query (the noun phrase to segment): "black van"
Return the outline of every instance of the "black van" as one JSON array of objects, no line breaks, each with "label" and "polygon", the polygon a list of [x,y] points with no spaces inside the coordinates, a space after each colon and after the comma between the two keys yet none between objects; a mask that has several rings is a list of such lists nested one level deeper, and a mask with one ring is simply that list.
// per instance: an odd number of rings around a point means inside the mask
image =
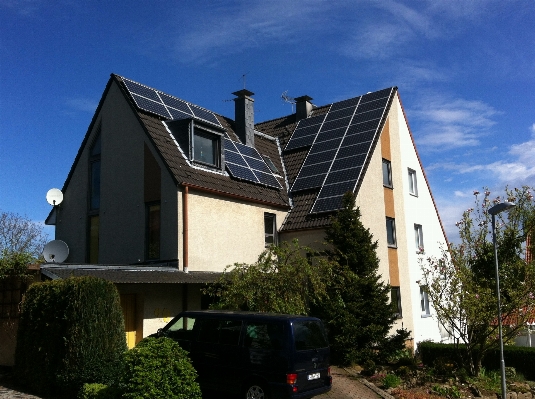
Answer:
[{"label": "black van", "polygon": [[318,318],[291,315],[245,312],[217,311],[186,311],[179,314],[162,329],[158,331],[157,336],[164,336],[174,339],[188,352],[199,377],[199,382],[202,388],[224,392],[240,393],[247,399],[310,398],[330,390],[332,383],[330,372],[330,350],[322,322]]}]

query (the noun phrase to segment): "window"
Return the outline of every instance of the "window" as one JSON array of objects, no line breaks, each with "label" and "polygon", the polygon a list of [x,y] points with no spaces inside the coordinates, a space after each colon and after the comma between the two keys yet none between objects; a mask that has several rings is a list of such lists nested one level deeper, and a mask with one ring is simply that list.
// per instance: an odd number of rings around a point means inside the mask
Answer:
[{"label": "window", "polygon": [[265,247],[269,247],[271,245],[276,245],[277,241],[276,232],[277,234],[276,225],[276,214],[266,213],[264,214],[265,236]]},{"label": "window", "polygon": [[422,317],[426,317],[430,316],[430,310],[428,294],[426,286],[420,286],[420,290],[421,304]]},{"label": "window", "polygon": [[293,327],[295,343],[295,349],[298,351],[307,350],[311,350],[328,347],[329,346],[325,332],[320,322],[314,321],[297,321],[293,323]]},{"label": "window", "polygon": [[217,136],[206,133],[199,130],[195,129],[194,133],[193,148],[193,157],[194,161],[218,167],[219,165],[219,139]]},{"label": "window", "polygon": [[146,254],[148,260],[154,260],[160,258],[160,229],[161,225],[160,220],[160,203],[146,204],[147,212],[147,218],[146,241]]},{"label": "window", "polygon": [[393,312],[396,318],[402,318],[401,302],[401,298],[400,287],[391,287],[391,302],[393,310]]},{"label": "window", "polygon": [[202,319],[196,322],[200,324],[197,340],[200,342],[218,344],[230,345],[237,346],[239,343],[239,339],[242,325],[242,321],[237,320]]},{"label": "window", "polygon": [[90,210],[98,210],[100,207],[100,193],[101,161],[101,144],[100,133],[91,147],[90,158]]},{"label": "window", "polygon": [[279,174],[279,172],[277,168],[273,162],[269,157],[262,155],[263,158],[266,163],[271,170],[274,174]]},{"label": "window", "polygon": [[424,250],[423,235],[422,226],[418,224],[414,224],[415,240],[415,244],[417,252],[421,252]]},{"label": "window", "polygon": [[391,167],[391,163],[389,160],[383,159],[382,162],[383,183],[384,186],[392,188],[392,180]]},{"label": "window", "polygon": [[89,257],[89,263],[94,264],[98,263],[99,245],[99,215],[89,216],[89,241],[88,251]]},{"label": "window", "polygon": [[244,346],[247,348],[257,349],[278,350],[283,349],[284,337],[284,325],[280,323],[250,322],[247,325]]},{"label": "window", "polygon": [[418,196],[417,184],[416,171],[412,169],[408,168],[409,188],[409,192],[411,195]]},{"label": "window", "polygon": [[396,238],[395,223],[395,219],[386,217],[386,221],[387,239],[387,243],[389,247],[396,247]]}]

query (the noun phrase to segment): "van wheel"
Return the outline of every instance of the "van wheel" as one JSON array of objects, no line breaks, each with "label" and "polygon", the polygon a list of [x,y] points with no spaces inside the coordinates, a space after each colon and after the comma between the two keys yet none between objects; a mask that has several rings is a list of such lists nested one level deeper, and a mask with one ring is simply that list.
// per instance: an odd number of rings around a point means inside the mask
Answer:
[{"label": "van wheel", "polygon": [[252,383],[248,384],[245,393],[245,399],[269,399],[269,395],[265,387],[265,385],[257,382]]}]

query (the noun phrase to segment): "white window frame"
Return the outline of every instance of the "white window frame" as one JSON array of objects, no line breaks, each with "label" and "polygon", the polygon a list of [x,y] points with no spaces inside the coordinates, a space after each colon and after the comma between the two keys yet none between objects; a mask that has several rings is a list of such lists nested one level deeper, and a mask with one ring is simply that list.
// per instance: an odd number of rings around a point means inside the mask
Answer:
[{"label": "white window frame", "polygon": [[419,252],[423,252],[425,247],[424,248],[423,235],[423,230],[422,225],[418,224],[414,224],[415,241],[416,251]]},{"label": "white window frame", "polygon": [[431,316],[430,309],[430,305],[429,298],[427,290],[427,286],[420,286],[420,299],[421,309],[422,315],[421,313],[422,318],[429,317]]},{"label": "white window frame", "polygon": [[[277,234],[276,215],[272,213],[264,213],[264,227],[265,247],[267,248],[272,245],[277,245]],[[268,223],[272,223],[272,233],[268,233],[267,231]]]},{"label": "white window frame", "polygon": [[[394,311],[394,316],[399,319],[403,318],[402,317],[401,295],[401,290],[399,286],[391,286],[391,300],[392,306],[398,311]],[[398,301],[394,302],[395,296],[396,296]],[[394,296],[395,291],[396,295]]]},{"label": "white window frame", "polygon": [[409,193],[414,196],[418,197],[417,178],[416,171],[408,167],[409,190]]}]

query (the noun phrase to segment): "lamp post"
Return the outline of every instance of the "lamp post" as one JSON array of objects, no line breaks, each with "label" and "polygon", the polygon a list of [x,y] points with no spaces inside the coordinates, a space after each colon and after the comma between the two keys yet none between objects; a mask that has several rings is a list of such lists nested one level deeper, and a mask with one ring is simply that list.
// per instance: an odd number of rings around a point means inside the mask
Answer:
[{"label": "lamp post", "polygon": [[500,291],[498,259],[496,238],[495,219],[496,215],[517,205],[511,202],[502,202],[504,203],[499,203],[490,208],[488,211],[492,216],[492,230],[495,259],[496,286],[497,292],[497,307],[499,330],[500,358],[501,384],[502,399],[506,399],[506,389],[505,366],[503,351],[503,338],[502,327],[501,306]]}]

